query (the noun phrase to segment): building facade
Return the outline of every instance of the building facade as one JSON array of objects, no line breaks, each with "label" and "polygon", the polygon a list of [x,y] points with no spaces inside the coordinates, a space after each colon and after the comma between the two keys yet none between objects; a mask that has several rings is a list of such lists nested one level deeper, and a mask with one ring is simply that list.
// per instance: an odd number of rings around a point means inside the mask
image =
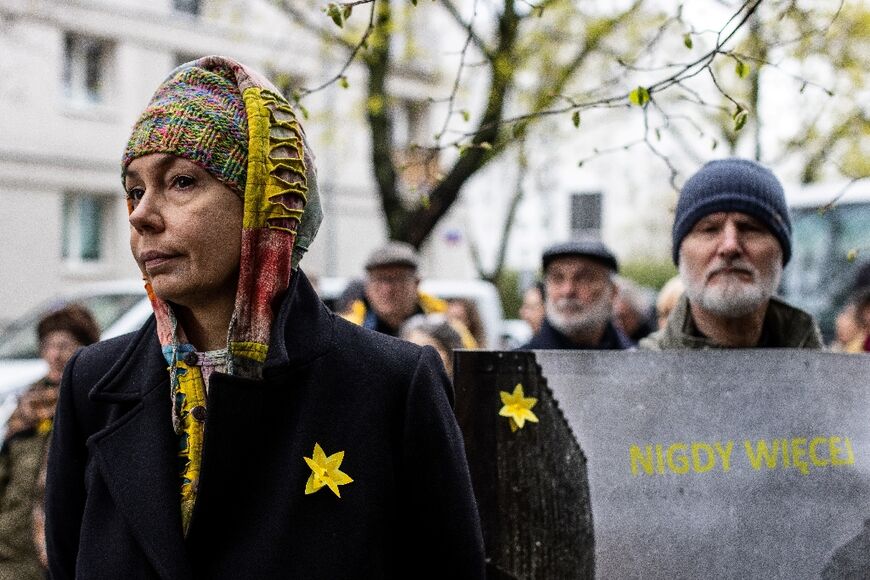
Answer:
[{"label": "building facade", "polygon": [[[0,207],[0,322],[8,321],[57,294],[96,281],[141,277],[129,253],[129,233],[119,163],[131,126],[161,80],[177,65],[210,53],[233,57],[267,74],[282,89],[317,86],[340,69],[346,55],[329,50],[267,0],[157,0],[146,3],[130,0],[7,0],[0,8]],[[361,71],[353,67],[347,73],[349,89],[334,84],[304,100],[309,117],[302,120],[316,157],[326,219],[305,263],[306,269],[320,276],[356,276],[368,252],[387,237],[371,174],[369,137],[364,114]],[[391,77],[391,92],[408,104],[409,115],[396,125],[407,140],[428,123],[427,97],[440,80],[434,70],[407,70]],[[433,274],[469,276],[468,257],[447,240],[426,251],[425,263]]]}]

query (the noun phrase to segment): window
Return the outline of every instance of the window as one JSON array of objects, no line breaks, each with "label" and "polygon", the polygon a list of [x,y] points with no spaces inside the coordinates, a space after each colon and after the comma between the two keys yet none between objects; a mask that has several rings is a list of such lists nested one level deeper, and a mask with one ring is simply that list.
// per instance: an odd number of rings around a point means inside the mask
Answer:
[{"label": "window", "polygon": [[101,249],[105,218],[108,213],[108,198],[104,196],[72,194],[68,194],[64,196],[62,222],[63,226],[62,255],[65,261],[75,263],[90,263],[99,261],[102,256]]},{"label": "window", "polygon": [[200,4],[200,0],[173,0],[173,6],[176,11],[185,13],[193,15],[199,15],[201,7]]},{"label": "window", "polygon": [[67,99],[74,103],[82,105],[90,105],[104,102],[107,94],[107,86],[110,46],[108,42],[99,39],[73,34],[67,34],[65,41],[64,84],[64,91]]},{"label": "window", "polygon": [[601,192],[574,193],[571,198],[571,236],[575,239],[599,239],[602,225],[602,196]]}]

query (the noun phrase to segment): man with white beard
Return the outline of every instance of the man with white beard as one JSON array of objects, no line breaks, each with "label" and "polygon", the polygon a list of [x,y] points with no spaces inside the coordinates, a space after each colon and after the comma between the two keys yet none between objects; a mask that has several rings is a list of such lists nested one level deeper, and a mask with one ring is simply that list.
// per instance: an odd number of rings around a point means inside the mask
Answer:
[{"label": "man with white beard", "polygon": [[613,278],[618,270],[618,264],[613,254],[601,242],[568,242],[552,246],[545,251],[542,257],[544,274],[545,318],[538,333],[520,349],[630,349],[634,345],[612,321],[616,288]]},{"label": "man with white beard", "polygon": [[640,342],[640,348],[654,350],[685,348],[822,348],[822,342],[818,327],[811,316],[775,297],[783,269],[791,256],[791,224],[782,186],[772,172],[754,161],[733,158],[709,162],[685,183],[678,201],[672,235],[674,260],[686,290],[669,317],[665,327]]}]

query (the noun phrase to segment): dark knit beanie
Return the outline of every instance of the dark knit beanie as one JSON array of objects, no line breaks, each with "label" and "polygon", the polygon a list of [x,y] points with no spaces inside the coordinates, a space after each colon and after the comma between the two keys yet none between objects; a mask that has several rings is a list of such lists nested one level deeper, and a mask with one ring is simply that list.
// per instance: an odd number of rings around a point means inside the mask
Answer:
[{"label": "dark knit beanie", "polygon": [[771,171],[758,163],[746,159],[731,158],[711,161],[706,164],[685,183],[678,200],[672,234],[672,256],[675,264],[679,263],[679,251],[682,241],[700,219],[710,214],[718,212],[741,212],[756,218],[770,230],[780,243],[783,254],[783,265],[787,264],[791,256],[791,223],[782,185]]},{"label": "dark knit beanie", "polygon": [[124,153],[122,165],[125,174],[130,161],[152,153],[168,153],[197,163],[243,197],[246,183],[248,144],[247,114],[240,91],[233,79],[233,72],[227,68],[214,67],[211,71],[195,66],[187,66],[178,69],[158,88],[149,104],[136,123]]}]

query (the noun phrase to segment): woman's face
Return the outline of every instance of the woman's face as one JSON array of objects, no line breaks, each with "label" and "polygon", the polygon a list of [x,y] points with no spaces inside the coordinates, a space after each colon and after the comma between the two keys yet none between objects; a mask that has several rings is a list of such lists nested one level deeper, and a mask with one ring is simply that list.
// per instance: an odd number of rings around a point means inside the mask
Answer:
[{"label": "woman's face", "polygon": [[60,382],[63,370],[67,362],[78,349],[83,346],[75,337],[71,332],[64,330],[54,330],[46,334],[40,342],[40,353],[42,358],[48,363],[49,369],[47,377],[51,382]]},{"label": "woman's face", "polygon": [[135,159],[128,166],[125,182],[130,213],[132,253],[140,268],[150,279],[155,294],[162,299],[193,309],[218,303],[231,305],[235,298],[240,262],[243,203],[239,195],[194,162],[172,155],[156,153]]}]

